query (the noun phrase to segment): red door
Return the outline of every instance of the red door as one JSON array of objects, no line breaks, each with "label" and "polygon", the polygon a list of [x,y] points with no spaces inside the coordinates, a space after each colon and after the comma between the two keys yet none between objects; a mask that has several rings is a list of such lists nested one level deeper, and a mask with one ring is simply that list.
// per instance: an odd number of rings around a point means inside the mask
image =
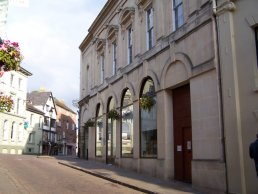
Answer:
[{"label": "red door", "polygon": [[190,88],[189,84],[184,86],[177,88],[173,90],[173,111],[174,133],[174,151],[175,167],[174,165],[175,173],[175,179],[186,182],[191,182],[191,172],[192,150],[192,141],[191,118],[191,113],[190,92]]}]

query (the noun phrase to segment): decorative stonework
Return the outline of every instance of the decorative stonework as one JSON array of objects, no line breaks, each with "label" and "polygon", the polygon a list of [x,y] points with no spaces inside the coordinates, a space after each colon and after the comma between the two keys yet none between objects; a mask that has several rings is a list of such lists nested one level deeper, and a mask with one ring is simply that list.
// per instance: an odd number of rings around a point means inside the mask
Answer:
[{"label": "decorative stonework", "polygon": [[96,41],[96,50],[98,53],[102,53],[105,49],[105,45],[106,43],[105,39],[101,39],[97,38]]},{"label": "decorative stonework", "polygon": [[236,6],[235,3],[229,0],[227,0],[227,1],[218,6],[217,5],[216,11],[216,15],[219,15],[225,12],[232,12],[236,10]]},{"label": "decorative stonework", "polygon": [[107,39],[109,43],[110,43],[114,42],[117,38],[118,37],[118,33],[119,27],[115,25],[109,25],[107,31]]},{"label": "decorative stonework", "polygon": [[135,14],[135,9],[131,7],[127,7],[129,8],[126,8],[122,11],[120,19],[120,24],[122,28],[122,30],[125,30],[127,28],[133,23]]}]

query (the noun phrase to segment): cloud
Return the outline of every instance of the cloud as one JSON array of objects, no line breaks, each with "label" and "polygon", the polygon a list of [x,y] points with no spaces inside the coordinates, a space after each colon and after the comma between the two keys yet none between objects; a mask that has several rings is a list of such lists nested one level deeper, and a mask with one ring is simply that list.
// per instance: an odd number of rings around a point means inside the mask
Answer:
[{"label": "cloud", "polygon": [[7,32],[8,38],[12,41],[18,41],[20,45],[24,60],[22,64],[27,70],[34,74],[28,79],[28,86],[30,91],[38,89],[43,86],[48,90],[52,91],[54,96],[65,100],[68,105],[72,105],[72,99],[79,99],[79,83],[80,61],[80,53],[78,47],[87,34],[88,29],[106,2],[106,0],[100,0],[92,2],[91,0],[44,0],[46,1],[32,0],[28,8],[14,7],[10,7],[9,10],[7,24]]}]

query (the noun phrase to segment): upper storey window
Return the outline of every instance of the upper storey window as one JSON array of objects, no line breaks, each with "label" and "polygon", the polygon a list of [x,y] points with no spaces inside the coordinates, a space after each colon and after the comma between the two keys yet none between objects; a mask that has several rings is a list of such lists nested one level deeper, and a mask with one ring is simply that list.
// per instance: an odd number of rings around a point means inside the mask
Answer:
[{"label": "upper storey window", "polygon": [[149,8],[146,13],[147,19],[147,48],[150,49],[152,48],[154,43],[153,34],[153,8]]},{"label": "upper storey window", "polygon": [[127,64],[131,64],[133,61],[133,30],[134,12],[135,12],[134,8],[126,8],[122,11],[120,19],[120,24],[122,28],[122,32],[124,37],[127,42],[126,44],[127,46]]},{"label": "upper storey window", "polygon": [[117,45],[115,41],[112,45],[112,55],[113,53],[112,60],[112,74],[115,75],[117,71]]},{"label": "upper storey window", "polygon": [[183,25],[184,21],[183,3],[183,1],[181,0],[173,0],[173,8],[174,24],[174,30],[178,29],[179,27]]},{"label": "upper storey window", "polygon": [[130,26],[127,31],[128,33],[128,50],[127,48],[128,52],[128,64],[131,64],[132,62],[132,58],[133,52],[132,54],[133,49],[132,51],[133,45],[133,40],[132,42],[133,38],[132,33],[132,29]]},{"label": "upper storey window", "polygon": [[98,58],[99,62],[100,78],[100,84],[103,84],[104,83],[105,75],[105,57],[104,53],[105,49],[105,45],[104,40],[100,40],[102,39],[98,40],[97,47]]},{"label": "upper storey window", "polygon": [[118,30],[118,26],[112,25],[110,25],[108,31],[107,40],[108,38],[109,46],[111,45],[111,48],[108,49],[111,49],[112,53],[112,74],[113,76],[116,75],[117,71],[117,38]]},{"label": "upper storey window", "polygon": [[100,59],[100,63],[101,69],[100,76],[101,84],[104,83],[104,76],[105,72],[104,61],[104,54],[101,54]]}]

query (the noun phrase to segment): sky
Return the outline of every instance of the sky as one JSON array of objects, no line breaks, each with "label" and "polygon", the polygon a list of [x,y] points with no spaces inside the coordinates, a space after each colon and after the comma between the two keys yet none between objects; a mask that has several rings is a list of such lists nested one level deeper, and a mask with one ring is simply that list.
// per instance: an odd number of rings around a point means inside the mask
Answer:
[{"label": "sky", "polygon": [[72,105],[72,100],[79,100],[80,64],[80,51],[78,47],[86,36],[90,26],[108,0],[33,0],[29,0],[29,6],[25,7],[9,6],[7,20],[6,32],[7,36],[6,38],[13,42],[18,42],[24,59],[21,66],[33,74],[28,80],[28,92],[33,91],[43,87],[47,91],[51,91],[54,97],[65,101],[68,106],[74,110],[76,110]]}]

